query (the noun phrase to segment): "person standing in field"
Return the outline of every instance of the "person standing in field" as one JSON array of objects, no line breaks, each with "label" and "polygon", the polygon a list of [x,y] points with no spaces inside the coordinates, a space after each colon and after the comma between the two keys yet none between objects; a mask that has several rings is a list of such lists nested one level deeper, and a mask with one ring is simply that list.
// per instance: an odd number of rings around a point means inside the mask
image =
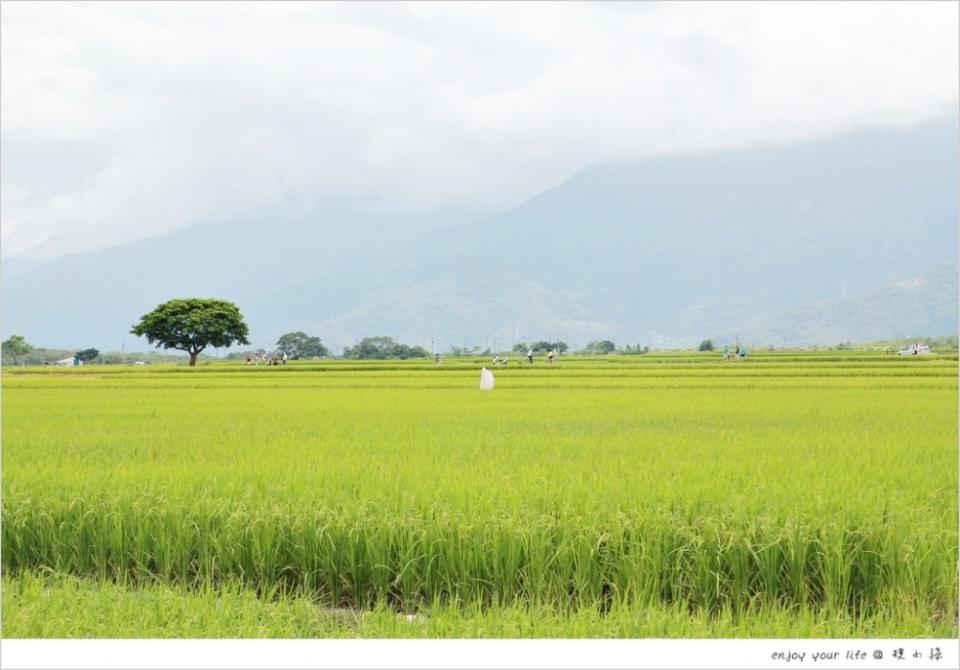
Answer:
[{"label": "person standing in field", "polygon": [[723,348],[723,360],[727,361],[728,359],[729,361],[729,350],[728,345],[725,344]]},{"label": "person standing in field", "polygon": [[547,355],[548,361],[551,364],[553,364],[556,356],[557,355],[555,350],[551,350]]},{"label": "person standing in field", "polygon": [[533,364],[533,357],[534,353],[532,348],[528,350],[526,355],[529,364]]},{"label": "person standing in field", "polygon": [[283,352],[282,355],[282,364],[285,365],[287,364],[288,356],[286,352]]}]

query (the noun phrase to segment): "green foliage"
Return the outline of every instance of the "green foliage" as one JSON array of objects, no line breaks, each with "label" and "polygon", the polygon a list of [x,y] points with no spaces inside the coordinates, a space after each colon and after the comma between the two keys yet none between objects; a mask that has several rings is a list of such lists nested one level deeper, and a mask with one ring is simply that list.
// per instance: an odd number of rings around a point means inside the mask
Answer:
[{"label": "green foliage", "polygon": [[529,348],[526,342],[519,342],[513,346],[511,352],[525,355]]},{"label": "green foliage", "polygon": [[[101,352],[91,361],[100,364],[131,364],[137,361],[144,361],[152,363],[177,363],[188,359],[181,354],[152,351],[144,352]],[[75,349],[45,348],[39,347],[32,349],[29,353],[22,357],[21,362],[28,366],[40,366],[46,363],[50,363],[70,357],[74,357],[79,352]]]},{"label": "green foliage", "polygon": [[708,338],[701,341],[698,347],[698,351],[705,352],[709,352],[714,350],[714,345],[711,339]]},{"label": "green foliage", "polygon": [[26,342],[25,337],[20,335],[13,335],[1,344],[3,350],[0,350],[4,363],[18,363],[25,356],[33,350],[33,346]]},{"label": "green foliage", "polygon": [[632,345],[627,345],[622,349],[620,353],[624,355],[642,355],[650,353],[650,349],[647,345],[641,346],[640,344]]},{"label": "green foliage", "polygon": [[404,359],[430,357],[429,352],[418,346],[413,346],[397,343],[393,338],[384,336],[365,338],[353,347],[345,347],[342,358],[363,360],[370,359]]},{"label": "green foliage", "polygon": [[585,348],[582,351],[583,354],[592,355],[608,355],[613,353],[616,349],[615,343],[609,340],[604,340],[600,341],[593,341],[587,344]]},{"label": "green foliage", "polygon": [[329,351],[321,342],[320,338],[315,336],[309,336],[303,332],[298,331],[296,332],[286,333],[279,338],[276,344],[278,351],[287,353],[288,357],[294,360],[312,358],[319,358],[329,356]]},{"label": "green foliage", "polygon": [[100,354],[99,350],[93,348],[89,348],[84,350],[79,351],[74,354],[75,358],[81,362],[86,363],[98,358]]},{"label": "green foliage", "polygon": [[560,353],[566,352],[570,347],[563,341],[552,342],[542,341],[538,341],[529,346],[537,353],[544,354],[552,350],[556,350]]},{"label": "green foliage", "polygon": [[1,590],[5,637],[11,638],[297,638],[302,639],[363,638],[609,638],[763,638],[782,632],[800,638],[953,638],[954,625],[922,604],[902,603],[894,613],[860,617],[841,612],[828,617],[810,607],[788,609],[755,607],[736,611],[728,607],[713,613],[702,610],[691,612],[679,605],[600,601],[575,608],[525,604],[491,605],[435,603],[398,612],[385,602],[365,611],[319,606],[311,596],[277,590],[264,599],[235,579],[216,587],[206,584],[196,587],[166,583],[83,580],[65,575],[29,572],[13,578],[4,573]]},{"label": "green foliage", "polygon": [[155,310],[142,316],[140,322],[132,327],[131,333],[140,336],[145,336],[150,344],[185,351],[190,355],[190,365],[194,367],[198,354],[209,346],[228,347],[235,343],[248,344],[248,328],[238,308],[232,303],[223,300],[193,298],[189,299],[175,299],[159,305]]}]

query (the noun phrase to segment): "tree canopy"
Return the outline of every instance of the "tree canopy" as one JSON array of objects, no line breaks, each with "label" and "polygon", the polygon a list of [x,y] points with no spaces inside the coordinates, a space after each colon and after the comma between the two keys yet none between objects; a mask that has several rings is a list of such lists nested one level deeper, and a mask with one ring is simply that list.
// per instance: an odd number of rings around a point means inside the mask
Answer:
[{"label": "tree canopy", "polygon": [[303,332],[298,331],[296,332],[286,333],[279,338],[276,344],[278,351],[287,353],[288,357],[294,360],[304,358],[324,357],[329,355],[329,350],[321,342],[320,338],[315,336],[309,336]]},{"label": "tree canopy", "polygon": [[530,348],[538,352],[547,352],[555,349],[558,353],[565,353],[569,348],[566,342],[560,341],[555,342],[539,341],[530,345]]},{"label": "tree canopy", "polygon": [[614,353],[616,350],[616,344],[610,340],[603,340],[601,341],[593,341],[587,344],[583,351],[583,353],[595,355],[606,355]]},{"label": "tree canopy", "polygon": [[26,342],[25,337],[21,335],[13,335],[2,343],[2,349],[0,351],[5,363],[8,359],[14,363],[18,362],[21,358],[29,353],[33,350],[33,346]]},{"label": "tree canopy", "polygon": [[100,353],[96,348],[90,348],[83,350],[79,351],[75,354],[75,358],[80,361],[84,363],[92,361],[98,357]]},{"label": "tree canopy", "polygon": [[411,346],[398,343],[391,336],[366,337],[353,347],[345,347],[343,357],[349,359],[401,359],[427,357],[431,355],[420,346]]},{"label": "tree canopy", "polygon": [[146,337],[148,342],[159,347],[184,351],[190,355],[190,365],[194,367],[198,355],[209,346],[228,347],[234,343],[248,344],[248,328],[237,306],[230,302],[217,299],[192,298],[188,299],[174,299],[160,305],[151,312],[142,316],[140,322],[131,329],[132,334]]}]

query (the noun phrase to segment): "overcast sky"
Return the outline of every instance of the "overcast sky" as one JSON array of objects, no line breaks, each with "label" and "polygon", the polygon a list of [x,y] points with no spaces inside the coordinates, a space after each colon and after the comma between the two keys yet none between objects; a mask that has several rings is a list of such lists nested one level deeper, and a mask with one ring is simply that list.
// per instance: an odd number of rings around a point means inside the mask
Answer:
[{"label": "overcast sky", "polygon": [[593,163],[659,154],[802,141],[872,126],[905,126],[957,111],[958,85],[958,3],[654,4],[267,4],[23,3],[2,3],[2,128],[1,206],[3,255],[45,259],[253,212],[286,212],[345,197],[385,211],[427,212],[450,207],[493,211],[518,203]]}]

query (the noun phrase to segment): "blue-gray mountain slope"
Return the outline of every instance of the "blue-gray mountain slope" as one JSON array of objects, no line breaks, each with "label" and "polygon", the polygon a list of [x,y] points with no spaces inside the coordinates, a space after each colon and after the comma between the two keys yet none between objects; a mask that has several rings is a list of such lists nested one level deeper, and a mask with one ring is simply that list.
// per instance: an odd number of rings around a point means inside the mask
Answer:
[{"label": "blue-gray mountain slope", "polygon": [[813,328],[798,308],[881,291],[894,283],[933,272],[957,273],[957,130],[954,118],[905,129],[877,129],[810,144],[657,158],[594,166],[513,209],[481,221],[458,224],[456,216],[441,217],[425,235],[418,221],[400,217],[375,217],[349,207],[321,209],[297,218],[261,216],[249,221],[195,227],[170,235],[61,259],[3,277],[3,336],[21,332],[34,344],[115,348],[140,314],[173,296],[216,296],[235,300],[247,315],[257,344],[271,344],[281,332],[305,328],[337,347],[366,335],[389,334],[414,344],[485,344],[495,337],[501,346],[517,339],[563,339],[577,343],[602,337],[621,342],[646,342],[652,334],[693,343],[700,337],[720,336],[751,324],[775,343],[811,344],[884,337],[890,332],[941,334],[927,331],[956,323],[956,303],[930,305],[943,318],[923,320],[925,300],[934,300],[938,291],[920,291],[912,309],[892,309],[885,322],[876,301],[870,317],[833,319],[829,327]]}]

